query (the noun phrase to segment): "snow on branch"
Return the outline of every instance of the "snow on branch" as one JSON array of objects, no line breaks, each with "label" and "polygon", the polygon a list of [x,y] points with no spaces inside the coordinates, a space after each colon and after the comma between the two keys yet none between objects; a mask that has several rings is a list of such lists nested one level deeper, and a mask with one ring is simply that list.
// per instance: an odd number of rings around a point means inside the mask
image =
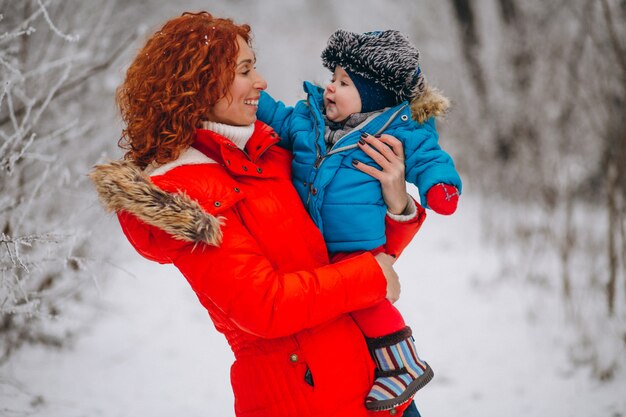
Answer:
[{"label": "snow on branch", "polygon": [[4,2],[0,24],[0,191],[0,324],[0,363],[24,343],[61,344],[65,334],[55,335],[59,317],[69,310],[91,290],[98,289],[94,273],[89,270],[93,240],[89,238],[96,214],[84,209],[92,197],[85,175],[107,142],[99,140],[96,134],[110,119],[103,118],[100,100],[105,100],[113,108],[113,94],[101,79],[137,36],[136,29],[121,17],[132,5],[109,2],[105,5],[77,0],[23,0],[18,2]]},{"label": "snow on branch", "polygon": [[21,246],[32,247],[33,243],[39,242],[48,243],[60,243],[66,236],[59,234],[50,233],[42,234],[35,234],[24,236],[12,237],[2,233],[0,235],[0,244],[4,245],[9,256],[13,264],[27,270],[26,266],[21,260],[19,255]]},{"label": "snow on branch", "polygon": [[[55,34],[66,40],[70,42],[75,42],[79,40],[79,35],[68,35],[61,32],[52,21],[44,5],[40,0],[36,0],[41,10],[46,21]],[[50,2],[45,2],[48,3]]]}]

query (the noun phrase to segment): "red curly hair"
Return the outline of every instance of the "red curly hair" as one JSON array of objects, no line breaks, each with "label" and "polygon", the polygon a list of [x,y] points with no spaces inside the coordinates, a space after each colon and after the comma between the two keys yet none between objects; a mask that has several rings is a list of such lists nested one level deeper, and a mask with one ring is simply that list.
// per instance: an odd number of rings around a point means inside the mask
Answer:
[{"label": "red curly hair", "polygon": [[239,50],[236,36],[240,36],[250,45],[251,39],[249,24],[237,25],[230,19],[216,18],[207,12],[186,13],[165,23],[163,27],[149,38],[128,69],[124,83],[119,86],[116,92],[116,100],[126,127],[119,142],[120,147],[127,150],[125,158],[134,161],[141,169],[153,162],[161,164],[174,160],[193,143],[195,130],[206,117],[207,112],[220,98],[225,96],[235,77],[236,60]]}]

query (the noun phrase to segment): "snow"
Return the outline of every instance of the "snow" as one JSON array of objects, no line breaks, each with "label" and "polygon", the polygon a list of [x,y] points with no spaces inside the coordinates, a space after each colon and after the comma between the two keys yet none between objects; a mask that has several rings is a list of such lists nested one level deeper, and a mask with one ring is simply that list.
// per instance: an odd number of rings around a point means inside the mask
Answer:
[{"label": "snow", "polygon": [[[568,360],[566,347],[571,335],[555,291],[537,290],[502,275],[498,251],[481,239],[480,203],[467,192],[456,215],[444,217],[431,213],[421,231],[396,264],[404,288],[398,306],[413,329],[419,353],[435,369],[435,379],[416,395],[417,404],[423,416],[532,417],[617,417],[626,415],[626,372],[619,367],[612,381],[602,382],[591,378],[589,369],[577,366]],[[119,250],[125,258],[111,277],[100,283],[102,291],[97,304],[97,312],[86,330],[69,349],[57,350],[30,347],[21,351],[0,369],[0,416],[72,417],[187,416],[231,416],[233,399],[228,377],[233,357],[222,336],[218,334],[184,279],[171,267],[148,262],[135,254],[117,230],[120,237]]]},{"label": "snow", "polygon": [[[139,36],[110,70],[95,78],[82,100],[47,102],[38,130],[38,148],[19,147],[8,165],[20,152],[27,161],[49,162],[61,158],[60,171],[46,171],[54,189],[35,200],[20,198],[23,189],[9,181],[0,200],[0,211],[39,232],[62,230],[77,237],[69,253],[82,244],[82,236],[66,224],[84,224],[71,201],[82,201],[83,195],[74,194],[73,175],[82,177],[104,145],[113,148],[123,125],[113,114],[113,97],[94,95],[115,90],[140,43],[166,19],[188,10],[210,9],[214,13],[252,24],[259,71],[267,78],[270,93],[290,104],[302,96],[302,79],[325,83],[330,73],[320,65],[319,54],[331,32],[339,27],[360,32],[388,28],[399,29],[418,42],[429,81],[451,95],[456,109],[439,133],[466,179],[496,188],[489,176],[521,178],[518,196],[524,199],[524,191],[540,194],[556,189],[562,195],[578,189],[586,173],[593,178],[603,148],[605,118],[615,113],[604,94],[619,82],[598,10],[588,15],[578,11],[583,1],[564,8],[537,1],[517,5],[533,19],[524,21],[527,32],[504,27],[494,0],[480,0],[474,5],[481,41],[479,53],[494,113],[487,121],[461,54],[451,2],[406,1],[390,2],[304,2],[188,2],[184,5],[148,0],[121,7],[124,2],[81,2],[83,8],[51,8],[45,25],[25,29],[33,37],[51,32],[49,42],[22,52],[35,66],[17,60],[18,54],[4,64],[14,76],[30,68],[43,98],[67,73],[51,71],[73,62],[75,71],[110,56],[110,47],[128,39],[126,28],[135,27]],[[431,214],[421,232],[396,265],[404,286],[399,307],[414,330],[420,354],[435,370],[435,379],[416,396],[422,416],[626,417],[626,282],[622,273],[617,285],[617,317],[608,321],[604,308],[606,217],[601,201],[584,207],[578,199],[571,255],[573,300],[568,307],[560,296],[560,272],[555,250],[568,241],[564,210],[532,207],[542,199],[530,195],[526,205],[511,209],[515,202],[489,201],[466,186],[459,212],[449,218]],[[65,329],[84,319],[83,331],[62,350],[28,346],[0,367],[0,416],[231,416],[233,398],[228,381],[232,355],[183,278],[170,267],[150,263],[135,254],[112,221],[109,233],[116,236],[119,269],[103,271],[97,286],[102,292],[93,303],[75,306],[64,294],[62,322],[44,324]],[[541,156],[537,164],[516,163],[494,173],[499,166],[484,150],[494,146],[490,130],[513,131],[527,119],[544,128],[536,133]],[[583,73],[591,67],[600,77],[590,78],[583,93],[570,90],[568,61],[560,51],[573,50],[578,24],[596,40],[594,48],[584,47],[577,62]],[[510,84],[517,71],[508,61],[521,52],[534,52],[534,83],[522,94]],[[49,189],[33,170],[21,179],[36,178],[25,190]],[[94,135],[74,152],[65,152],[70,139]],[[571,106],[572,121],[564,131],[556,117]],[[59,36],[68,40],[80,35],[82,40],[68,48],[52,42]],[[485,222],[501,236],[496,241],[483,239]],[[28,89],[18,82],[15,101],[31,95]],[[89,243],[105,247],[105,237],[95,232]],[[103,154],[102,161],[121,156],[118,149]],[[11,210],[17,200],[34,210]],[[17,51],[18,35],[4,39]],[[67,14],[82,24],[77,26],[60,17]],[[105,218],[94,202],[94,218]],[[42,59],[27,51],[47,50]],[[494,220],[491,215],[503,210],[508,214]],[[519,148],[535,157],[533,146]],[[23,303],[24,315],[34,309]],[[487,204],[495,204],[497,209],[483,210]],[[73,275],[63,281],[73,287]],[[57,256],[63,249],[44,254]],[[88,279],[76,285],[93,285]],[[612,374],[603,382],[597,376]],[[534,188],[534,177],[543,187]]]}]

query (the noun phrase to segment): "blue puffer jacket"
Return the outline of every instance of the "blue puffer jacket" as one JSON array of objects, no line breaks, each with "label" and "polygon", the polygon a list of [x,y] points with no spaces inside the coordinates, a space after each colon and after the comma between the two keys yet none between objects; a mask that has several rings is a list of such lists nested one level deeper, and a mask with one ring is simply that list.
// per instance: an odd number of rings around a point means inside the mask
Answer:
[{"label": "blue puffer jacket", "polygon": [[323,89],[305,81],[304,89],[308,97],[290,108],[262,92],[257,115],[259,119],[272,127],[281,136],[281,145],[293,152],[292,173],[293,183],[313,220],[322,232],[330,252],[348,252],[373,249],[385,243],[385,217],[387,209],[382,197],[382,191],[379,181],[353,167],[352,159],[380,168],[372,159],[359,149],[357,144],[362,131],[371,134],[387,133],[402,141],[405,153],[406,180],[418,186],[422,205],[426,206],[425,194],[434,184],[443,183],[453,185],[461,191],[461,181],[450,156],[440,149],[434,118],[428,119],[423,125],[412,120],[409,104],[405,102],[387,110],[343,137],[327,152],[324,138],[323,99]]}]

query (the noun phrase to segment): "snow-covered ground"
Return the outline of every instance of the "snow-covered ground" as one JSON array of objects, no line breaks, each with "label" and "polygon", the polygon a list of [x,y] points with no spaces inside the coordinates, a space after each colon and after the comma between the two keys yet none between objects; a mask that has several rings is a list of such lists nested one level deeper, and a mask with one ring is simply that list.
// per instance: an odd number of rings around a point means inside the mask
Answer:
[{"label": "snow-covered ground", "polygon": [[[452,217],[430,215],[422,230],[396,265],[404,287],[399,307],[414,330],[420,354],[434,367],[436,378],[416,396],[423,417],[613,417],[626,416],[626,370],[619,368],[613,381],[601,383],[589,377],[589,369],[578,369],[565,358],[566,329],[556,295],[546,292],[539,303],[529,287],[497,275],[501,269],[495,249],[481,241],[479,207],[477,202],[465,197],[459,211]],[[96,314],[83,334],[70,349],[58,351],[28,347],[0,369],[0,416],[120,417],[232,416],[232,395],[228,381],[231,354],[223,338],[217,333],[189,287],[173,268],[147,262],[135,254],[120,235],[119,250],[128,254],[124,269],[101,281],[102,290]]]}]

